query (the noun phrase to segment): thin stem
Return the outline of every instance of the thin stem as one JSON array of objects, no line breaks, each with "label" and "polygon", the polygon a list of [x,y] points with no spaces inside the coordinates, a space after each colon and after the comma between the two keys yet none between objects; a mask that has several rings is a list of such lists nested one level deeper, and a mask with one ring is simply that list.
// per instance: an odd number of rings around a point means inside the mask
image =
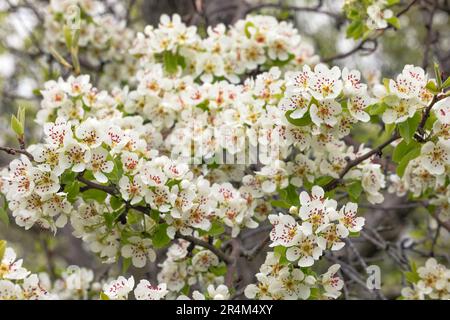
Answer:
[{"label": "thin stem", "polygon": [[176,233],[176,238],[184,239],[185,240],[195,244],[211,251],[215,254],[222,260],[226,263],[229,264],[233,263],[233,259],[229,256],[224,253],[223,251],[211,244],[205,241],[195,237],[187,235],[183,235],[179,233]]},{"label": "thin stem", "polygon": [[27,151],[23,149],[19,149],[7,147],[1,147],[0,145],[0,151],[6,152],[7,153],[11,155],[13,155],[22,154],[26,156],[32,161],[34,161],[34,157]]}]

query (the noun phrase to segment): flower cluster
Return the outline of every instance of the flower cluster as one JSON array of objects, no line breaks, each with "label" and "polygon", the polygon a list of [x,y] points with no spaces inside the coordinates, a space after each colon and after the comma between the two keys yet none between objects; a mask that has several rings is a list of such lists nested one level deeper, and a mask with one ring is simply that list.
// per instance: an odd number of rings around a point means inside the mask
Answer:
[{"label": "flower cluster", "polygon": [[135,281],[132,276],[127,279],[123,276],[119,276],[116,280],[112,280],[104,285],[101,297],[106,300],[126,300],[129,298],[129,294],[132,290],[136,300],[161,300],[167,293],[166,284],[163,283],[156,286],[151,285],[149,281],[144,279],[139,282],[135,288]]},{"label": "flower cluster", "polygon": [[[335,264],[324,274],[318,278],[315,273],[305,274],[304,270],[312,271],[308,268],[313,266],[316,260],[320,259],[325,250],[338,251],[345,245],[344,240],[351,233],[357,233],[362,229],[365,219],[356,216],[357,204],[349,202],[338,211],[336,201],[326,198],[322,188],[314,185],[311,195],[304,191],[300,195],[301,208],[291,207],[289,215],[270,215],[269,219],[273,227],[270,235],[271,247],[275,247],[275,252],[269,252],[265,262],[256,276],[258,281],[257,285],[252,284],[247,287],[245,293],[248,298],[269,299],[308,299],[311,294],[312,287],[316,288],[313,295],[319,295],[330,298],[337,298],[343,285],[342,281],[336,274],[340,266]],[[320,283],[325,292],[320,292],[317,288]]]},{"label": "flower cluster", "polygon": [[32,273],[22,266],[23,260],[18,260],[15,251],[11,247],[7,247],[5,241],[0,241],[0,300],[43,300],[66,299],[88,299],[98,297],[100,284],[99,282],[94,282],[94,276],[92,270],[90,270],[76,266],[70,266],[62,272],[59,278],[52,283],[48,274],[43,272],[38,274]]},{"label": "flower cluster", "polygon": [[298,214],[301,223],[297,222],[296,218],[291,215],[284,215],[280,213],[277,215],[270,215],[269,219],[273,227],[270,236],[272,242],[271,247],[279,246],[286,247],[286,258],[292,262],[297,262],[299,267],[311,267],[322,255],[324,251],[329,249],[333,251],[340,250],[345,244],[343,240],[351,233],[355,233],[359,232],[364,224],[365,218],[355,216],[358,208],[356,203],[349,202],[338,211],[336,201],[325,197],[324,191],[321,187],[313,186],[311,196],[306,192],[300,193],[300,208],[292,207],[290,211]]},{"label": "flower cluster", "polygon": [[444,300],[450,299],[450,270],[443,265],[438,263],[435,258],[430,258],[426,261],[425,266],[420,267],[411,273],[412,278],[408,279],[412,282],[412,287],[406,287],[402,289],[402,299],[413,300],[435,299]]},{"label": "flower cluster", "polygon": [[[162,14],[158,28],[147,26],[144,33],[138,33],[133,47],[130,52],[141,58],[142,65],[151,62],[165,62],[166,71],[178,72],[183,69],[184,73],[208,83],[217,80],[225,79],[232,83],[240,83],[240,76],[260,67],[267,69],[271,66],[278,64],[287,68],[296,65],[317,63],[318,58],[314,53],[313,47],[302,40],[296,29],[289,22],[278,22],[274,17],[266,16],[250,16],[238,21],[228,29],[222,24],[212,27],[208,27],[206,38],[201,38],[195,26],[186,26],[181,20],[180,16],[175,14],[171,17]],[[173,64],[167,65],[169,59]]]},{"label": "flower cluster", "polygon": [[[224,265],[213,252],[204,249],[200,247],[193,248],[191,252],[189,246],[189,242],[181,239],[169,247],[166,258],[160,266],[161,270],[158,274],[158,281],[162,283],[166,283],[169,291],[168,298],[178,298],[183,299],[188,296],[183,295],[179,296],[179,292],[188,292],[190,287],[194,286],[205,289],[209,292],[209,297],[214,298],[215,294],[211,290],[217,286],[218,294],[224,285],[224,276],[226,269]],[[194,291],[192,296],[196,300],[201,299],[199,294]],[[223,299],[230,296],[228,295],[223,295]]]},{"label": "flower cluster", "polygon": [[338,264],[332,265],[323,275],[318,275],[309,269],[302,269],[282,261],[281,256],[277,253],[269,252],[264,263],[260,266],[260,272],[256,276],[258,283],[248,285],[245,290],[245,296],[250,299],[267,300],[280,300],[335,299],[339,297],[341,293],[340,291],[343,287],[343,281],[337,274],[340,268]]},{"label": "flower cluster", "polygon": [[67,33],[66,28],[77,31],[76,44],[79,49],[79,54],[82,58],[82,66],[92,70],[100,67],[105,71],[101,75],[99,81],[102,87],[111,88],[124,83],[132,83],[135,75],[135,66],[137,62],[131,55],[127,55],[136,36],[134,31],[126,25],[126,20],[118,20],[117,15],[108,12],[107,4],[101,1],[83,0],[51,0],[48,5],[43,11],[44,25],[43,47],[51,53],[50,48],[62,53],[67,51]]},{"label": "flower cluster", "polygon": [[399,22],[398,17],[394,15],[392,8],[395,4],[398,4],[399,0],[370,0],[364,1],[346,0],[344,4],[343,9],[347,17],[351,22],[347,29],[347,36],[356,39],[366,36],[376,30],[382,30],[392,26],[399,29]]},{"label": "flower cluster", "polygon": [[[46,17],[48,46],[60,49],[66,41],[62,14],[76,4],[83,11],[78,45],[88,63],[97,66],[112,60],[110,72],[123,76],[126,81],[96,82],[101,90],[94,86],[89,75],[70,76],[48,81],[41,90],[42,102],[35,121],[44,128],[41,143],[30,145],[0,173],[0,189],[17,224],[27,229],[37,226],[53,231],[70,224],[75,237],[79,238],[106,263],[121,262],[139,268],[156,261],[156,249],[167,248],[166,258],[159,264],[158,287],[143,279],[135,286],[134,278],[124,276],[104,282],[95,282],[91,270],[70,268],[53,285],[42,291],[42,296],[90,298],[93,292],[101,292],[102,299],[128,299],[132,290],[136,299],[228,299],[233,292],[223,284],[229,261],[221,252],[246,229],[255,228],[267,218],[273,226],[269,236],[275,251],[269,253],[257,276],[258,283],[247,286],[245,294],[248,298],[267,299],[338,298],[344,283],[338,276],[339,265],[333,265],[321,276],[311,269],[327,250],[340,251],[348,236],[357,236],[366,221],[356,215],[361,196],[372,204],[383,203],[385,187],[401,196],[411,193],[417,199],[426,196],[442,221],[450,216],[450,190],[448,178],[450,163],[450,99],[436,89],[440,81],[430,79],[423,69],[408,64],[397,77],[375,85],[364,84],[359,71],[324,65],[291,24],[265,16],[249,16],[228,27],[221,25],[207,28],[205,37],[201,37],[195,26],[186,26],[179,16],[162,16],[157,27],[147,27],[135,37],[131,31],[105,13],[100,1],[51,1]],[[355,125],[380,122],[388,139],[383,148],[393,144],[392,160],[399,165],[396,172],[379,160],[381,148],[372,152],[366,145],[345,139]],[[21,297],[28,274],[9,250],[0,271],[6,297]],[[366,1],[369,28],[384,28],[390,22],[389,3],[382,1]],[[348,201],[339,210],[337,201],[324,192],[334,188]],[[432,294],[422,282],[417,282],[422,294]],[[429,189],[441,191],[429,197]]]}]

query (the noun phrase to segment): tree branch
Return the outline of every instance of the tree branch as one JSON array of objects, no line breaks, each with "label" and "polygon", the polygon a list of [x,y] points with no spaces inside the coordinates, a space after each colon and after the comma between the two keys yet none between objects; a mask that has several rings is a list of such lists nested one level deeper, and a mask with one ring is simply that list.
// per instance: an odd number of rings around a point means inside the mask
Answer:
[{"label": "tree branch", "polygon": [[112,186],[108,186],[99,184],[95,182],[91,181],[87,179],[83,176],[84,172],[82,172],[78,174],[76,178],[81,182],[85,184],[88,188],[101,190],[111,195],[115,196],[117,193],[116,187]]},{"label": "tree branch", "polygon": [[230,256],[226,255],[223,251],[211,244],[205,241],[195,237],[187,235],[183,235],[177,232],[176,237],[177,238],[183,239],[185,240],[195,244],[211,251],[227,264],[232,264],[233,260]]},{"label": "tree branch", "polygon": [[[347,162],[347,164],[340,174],[338,179],[334,179],[324,186],[324,191],[330,191],[336,188],[340,184],[341,184],[344,177],[351,169],[359,164],[365,160],[376,154],[380,154],[384,148],[388,146],[393,142],[401,138],[400,134],[396,131],[389,139],[377,147],[373,149],[365,154],[353,160]],[[426,122],[430,115],[431,110],[434,105],[440,99],[436,94],[432,100],[423,113],[421,121],[416,131],[417,132],[423,132]],[[418,139],[423,141],[423,138]]]},{"label": "tree branch", "polygon": [[[359,51],[367,51],[370,53],[374,52],[377,48],[378,44],[377,39],[383,35],[386,30],[394,28],[395,29],[392,25],[388,25],[387,27],[380,29],[375,30],[378,32],[375,36],[371,38],[367,38],[363,40],[357,45],[352,49],[344,53],[337,54],[333,56],[323,59],[322,61],[327,63],[332,61],[337,60],[343,59]],[[401,16],[410,10],[412,6],[420,0],[413,0],[403,9],[396,14],[397,18]],[[369,49],[365,48],[366,43],[373,43],[374,47]]]},{"label": "tree branch", "polygon": [[7,147],[1,147],[0,145],[0,151],[2,151],[11,155],[13,155],[22,154],[26,156],[32,161],[34,161],[34,157],[29,152],[24,149],[19,149]]}]

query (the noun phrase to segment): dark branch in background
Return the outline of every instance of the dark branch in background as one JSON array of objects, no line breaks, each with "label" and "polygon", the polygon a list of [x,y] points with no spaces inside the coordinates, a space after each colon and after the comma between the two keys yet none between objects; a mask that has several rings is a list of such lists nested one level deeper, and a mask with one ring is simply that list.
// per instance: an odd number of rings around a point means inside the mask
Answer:
[{"label": "dark branch in background", "polygon": [[425,23],[426,35],[424,41],[425,41],[425,45],[423,55],[422,69],[426,70],[429,64],[429,58],[431,46],[434,40],[433,27],[433,21],[435,14],[437,6],[437,0],[435,0],[433,5],[431,9],[430,10],[427,22]]},{"label": "dark branch in background", "polygon": [[27,151],[24,149],[19,149],[7,147],[1,147],[0,145],[0,151],[6,152],[7,153],[11,155],[23,154],[27,156],[31,161],[34,161],[34,157]]},{"label": "dark branch in background", "polygon": [[363,155],[353,160],[347,162],[346,166],[341,172],[338,179],[335,179],[328,183],[324,188],[325,191],[330,191],[335,188],[340,184],[341,184],[344,177],[351,169],[372,156],[378,154],[380,154],[382,150],[393,142],[400,138],[400,136],[397,132],[393,136],[379,146],[375,148]]},{"label": "dark branch in background", "polygon": [[237,261],[240,255],[241,251],[241,245],[240,241],[236,238],[234,238],[230,240],[231,251],[230,256],[230,260],[228,264],[227,272],[225,276],[225,283],[227,287],[232,288],[234,287],[234,283],[235,275],[237,275]]},{"label": "dark branch in background", "polygon": [[85,178],[84,175],[83,177],[84,172],[81,172],[81,173],[77,175],[77,180],[83,183],[87,186],[92,189],[97,189],[105,192],[113,196],[117,195],[117,191],[115,187],[111,186],[102,185]]},{"label": "dark branch in background", "polygon": [[[340,174],[338,179],[334,179],[324,186],[324,191],[330,191],[336,188],[341,184],[344,177],[351,169],[364,161],[368,159],[372,156],[377,154],[381,154],[383,149],[388,146],[393,142],[401,138],[400,134],[396,131],[389,139],[377,147],[373,149],[365,154],[353,160],[347,162],[347,164]],[[424,131],[425,124],[430,115],[431,110],[435,103],[440,99],[438,96],[434,96],[432,100],[425,110],[422,116],[421,121],[416,131],[416,132],[420,133]],[[423,140],[423,137],[420,138]]]},{"label": "dark branch in background", "polygon": [[208,242],[205,241],[195,237],[187,235],[183,235],[177,232],[176,237],[177,238],[183,239],[185,240],[195,244],[211,251],[216,255],[218,256],[218,258],[222,260],[228,264],[230,264],[234,262],[232,258],[224,253],[223,251]]},{"label": "dark branch in background", "polygon": [[333,12],[321,9],[321,1],[318,6],[310,7],[287,5],[271,3],[264,3],[253,6],[244,11],[244,17],[254,11],[260,10],[266,8],[271,8],[281,10],[286,10],[300,12],[308,12],[312,13],[323,14],[340,21],[344,18],[341,15]]},{"label": "dark branch in background", "polygon": [[270,234],[268,234],[262,241],[249,250],[242,250],[242,255],[248,259],[249,260],[251,260],[255,258],[266,246],[270,241]]},{"label": "dark branch in background", "polygon": [[[327,63],[332,61],[337,60],[343,59],[350,56],[359,51],[368,53],[372,53],[377,50],[378,44],[378,38],[382,36],[386,30],[395,29],[393,26],[389,25],[385,28],[375,30],[377,33],[371,38],[367,38],[363,40],[357,45],[352,49],[344,53],[342,53],[326,58],[322,59],[322,61]],[[396,14],[397,19],[398,18],[410,10],[415,4],[419,2],[419,0],[413,0],[403,9]],[[373,46],[371,49],[366,46],[371,43]]]}]

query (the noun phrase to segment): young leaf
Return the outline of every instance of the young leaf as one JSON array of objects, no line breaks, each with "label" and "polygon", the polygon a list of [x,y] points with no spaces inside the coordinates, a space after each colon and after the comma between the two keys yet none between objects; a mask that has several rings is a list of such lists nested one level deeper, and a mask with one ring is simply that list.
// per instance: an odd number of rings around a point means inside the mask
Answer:
[{"label": "young leaf", "polygon": [[6,243],[7,245],[6,241],[2,240],[0,240],[0,261],[2,260],[6,249]]},{"label": "young leaf", "polygon": [[125,274],[131,265],[132,261],[132,259],[130,258],[126,258],[122,259],[122,274]]},{"label": "young leaf", "polygon": [[439,91],[442,87],[442,77],[440,69],[438,63],[435,62],[434,65],[435,78],[436,78],[438,89]]},{"label": "young leaf", "polygon": [[2,221],[8,228],[9,224],[9,217],[7,212],[8,211],[3,208],[0,208],[0,221]]},{"label": "young leaf", "polygon": [[11,118],[11,127],[14,132],[18,135],[21,136],[24,134],[24,130],[23,126],[19,120],[16,116],[12,115]]},{"label": "young leaf", "polygon": [[420,123],[421,119],[420,113],[416,113],[412,118],[410,118],[403,122],[398,125],[400,135],[408,144],[411,142],[414,135]]},{"label": "young leaf", "polygon": [[159,224],[155,229],[155,231],[152,238],[153,246],[156,248],[161,248],[166,246],[166,245],[170,243],[171,239],[167,234],[167,232],[168,224],[164,223],[163,224]]},{"label": "young leaf", "polygon": [[100,300],[110,300],[108,296],[102,291],[101,293],[100,291]]},{"label": "young leaf", "polygon": [[396,172],[398,176],[402,177],[409,162],[413,159],[417,158],[420,154],[421,150],[420,145],[419,143],[418,146],[414,147],[403,157],[398,166]]},{"label": "young leaf", "polygon": [[363,189],[362,186],[361,181],[357,181],[349,185],[347,190],[352,200],[356,202],[359,198],[361,194]]}]

